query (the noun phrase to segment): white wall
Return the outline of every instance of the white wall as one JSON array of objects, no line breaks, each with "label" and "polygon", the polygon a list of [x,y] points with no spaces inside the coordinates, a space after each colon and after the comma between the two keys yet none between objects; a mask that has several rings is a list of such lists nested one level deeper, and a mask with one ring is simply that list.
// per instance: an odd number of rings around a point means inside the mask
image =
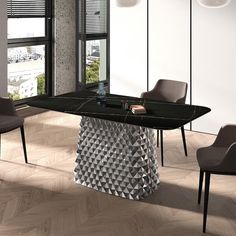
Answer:
[{"label": "white wall", "polygon": [[193,122],[193,130],[213,133],[217,133],[221,125],[228,123],[236,123],[236,1],[233,0],[229,5],[223,8],[215,9],[204,8],[195,1],[193,1],[193,104],[205,105],[213,109],[210,113]]},{"label": "white wall", "polygon": [[[150,31],[149,35],[150,55],[150,60],[149,69],[150,74],[149,78],[150,88],[151,90],[159,79],[167,79],[183,81],[190,84],[190,0],[149,0],[150,7],[149,11]],[[186,103],[190,103],[189,94],[189,90]]]},{"label": "white wall", "polygon": [[[158,79],[164,78],[190,82],[190,15],[189,11],[190,7],[190,0],[149,0],[149,12],[150,32],[149,36],[150,58],[149,71],[150,75],[149,80],[149,90],[153,87]],[[147,84],[147,1],[143,0],[133,7],[118,7],[115,1],[111,1],[111,93],[139,96],[141,92],[146,90]],[[189,103],[189,92],[186,103]]]},{"label": "white wall", "polygon": [[7,96],[7,0],[1,0],[0,3],[0,96]]},{"label": "white wall", "polygon": [[144,91],[146,91],[147,85],[147,1],[143,0],[137,1],[137,4],[131,7],[119,7],[116,0],[110,1],[111,9],[111,15],[110,27],[111,31],[110,38],[111,36],[110,73],[110,92],[112,93],[125,95],[138,96]]},{"label": "white wall", "polygon": [[[187,82],[189,86],[186,101],[186,103],[190,104],[190,0],[149,0],[149,32],[149,46],[150,50],[149,55],[149,90],[153,88],[156,83],[159,79],[164,79],[177,80]],[[190,128],[190,126],[186,124],[185,128]]]}]

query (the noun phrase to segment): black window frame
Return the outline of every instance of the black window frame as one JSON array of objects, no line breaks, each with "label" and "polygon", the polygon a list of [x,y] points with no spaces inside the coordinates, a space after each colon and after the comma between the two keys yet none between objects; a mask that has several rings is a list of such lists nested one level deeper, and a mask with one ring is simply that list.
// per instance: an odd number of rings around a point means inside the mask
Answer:
[{"label": "black window frame", "polygon": [[33,16],[22,15],[12,16],[8,16],[8,20],[10,18],[25,18],[40,18],[45,17],[45,36],[43,37],[36,37],[18,38],[8,39],[8,48],[22,47],[27,46],[38,46],[42,45],[45,46],[45,90],[46,90],[44,95],[37,95],[32,97],[24,98],[19,100],[15,100],[14,103],[16,105],[23,105],[32,100],[42,97],[52,96],[53,94],[53,66],[52,68],[53,62],[52,64],[53,57],[52,59],[53,51],[53,44],[52,39],[53,33],[53,20],[52,22],[53,14],[53,1],[55,0],[45,0],[45,16],[37,16],[31,15]]},{"label": "black window frame", "polygon": [[[76,0],[76,43],[76,86],[77,90],[85,89],[93,89],[97,87],[99,82],[86,84],[86,42],[94,40],[106,40],[106,80],[100,81],[105,84],[109,92],[110,76],[110,0],[106,0],[106,8],[107,6],[106,17],[107,20],[106,25],[106,33],[87,33],[86,26],[86,0]],[[81,52],[79,49],[79,43],[81,40]],[[81,69],[79,64],[81,63]],[[78,3],[81,2],[81,4]]]}]

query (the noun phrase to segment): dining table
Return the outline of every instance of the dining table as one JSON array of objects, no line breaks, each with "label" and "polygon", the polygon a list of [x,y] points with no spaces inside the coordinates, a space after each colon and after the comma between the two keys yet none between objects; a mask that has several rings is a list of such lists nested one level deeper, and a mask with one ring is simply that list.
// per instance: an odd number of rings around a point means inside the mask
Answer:
[{"label": "dining table", "polygon": [[[119,95],[107,93],[103,99],[99,99],[98,93],[84,89],[77,92],[73,92],[56,96],[38,98],[28,103],[31,106],[81,116],[81,120],[78,126],[78,134],[79,132],[77,155],[75,159],[76,164],[74,170],[74,181],[79,184],[103,192],[128,199],[139,200],[148,196],[158,189],[160,178],[158,170],[157,155],[157,145],[154,130],[170,130],[179,128],[211,111],[210,108],[203,106],[162,102],[136,97]],[[134,114],[130,108],[133,105],[140,105],[145,107],[146,113],[142,114]]]}]

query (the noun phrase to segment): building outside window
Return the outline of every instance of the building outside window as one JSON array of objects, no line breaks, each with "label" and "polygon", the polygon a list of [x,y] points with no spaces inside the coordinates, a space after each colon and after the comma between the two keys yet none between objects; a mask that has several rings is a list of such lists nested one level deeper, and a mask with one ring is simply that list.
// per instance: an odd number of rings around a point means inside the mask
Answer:
[{"label": "building outside window", "polygon": [[106,44],[106,40],[89,40],[87,41],[86,42],[86,84],[97,83],[100,81],[106,81],[107,79],[107,75],[106,68],[107,70],[106,63],[107,65],[106,56],[106,51],[107,53]]},{"label": "building outside window", "polygon": [[51,91],[50,84],[51,86],[51,70],[49,69],[49,65],[51,58],[51,16],[52,18],[51,0],[8,0],[8,93],[9,97],[16,101],[24,102],[25,100],[36,96],[45,95],[50,95]]}]

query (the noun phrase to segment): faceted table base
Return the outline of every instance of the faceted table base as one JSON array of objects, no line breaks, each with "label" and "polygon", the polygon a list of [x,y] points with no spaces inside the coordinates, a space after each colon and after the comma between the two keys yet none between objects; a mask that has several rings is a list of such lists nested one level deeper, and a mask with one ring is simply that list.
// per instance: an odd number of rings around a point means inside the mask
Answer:
[{"label": "faceted table base", "polygon": [[86,117],[82,117],[80,125],[80,130],[78,146],[78,156],[76,160],[77,166],[75,169],[75,179],[76,183],[92,188],[99,191],[130,199],[138,200],[148,196],[157,189],[159,182],[159,177],[157,171],[156,154],[156,141],[153,130],[147,128],[104,120]]}]

